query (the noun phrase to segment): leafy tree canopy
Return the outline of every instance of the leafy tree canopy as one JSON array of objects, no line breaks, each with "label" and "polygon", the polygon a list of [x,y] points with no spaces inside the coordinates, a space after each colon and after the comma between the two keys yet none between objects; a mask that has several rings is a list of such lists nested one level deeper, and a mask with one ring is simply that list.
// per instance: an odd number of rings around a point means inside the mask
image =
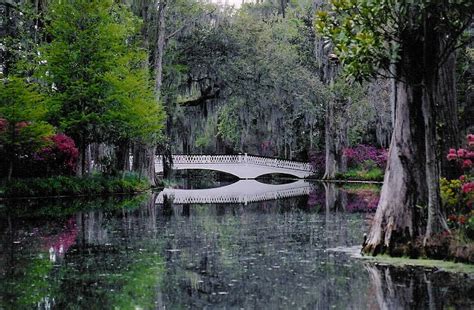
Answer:
[{"label": "leafy tree canopy", "polygon": [[57,105],[56,124],[74,138],[81,149],[90,142],[109,142],[124,138],[128,139],[135,138],[152,142],[160,136],[161,124],[163,117],[161,105],[154,103],[147,70],[145,53],[139,48],[140,38],[138,34],[141,24],[139,19],[133,16],[127,8],[110,0],[97,0],[93,1],[79,0],[77,1],[53,1],[49,8],[50,23],[47,30],[52,39],[51,43],[45,44],[42,51],[46,62],[41,78],[47,79],[51,86],[51,94]]},{"label": "leafy tree canopy", "polygon": [[411,44],[423,37],[424,18],[428,16],[438,21],[433,30],[447,35],[440,61],[457,46],[460,34],[469,26],[474,6],[473,2],[468,0],[456,0],[442,1],[420,0],[409,1],[395,0],[332,0],[326,9],[318,11],[315,23],[317,31],[332,42],[334,46],[334,51],[343,64],[346,74],[360,78],[370,79],[377,74],[390,71],[390,65],[400,60],[400,50]]}]

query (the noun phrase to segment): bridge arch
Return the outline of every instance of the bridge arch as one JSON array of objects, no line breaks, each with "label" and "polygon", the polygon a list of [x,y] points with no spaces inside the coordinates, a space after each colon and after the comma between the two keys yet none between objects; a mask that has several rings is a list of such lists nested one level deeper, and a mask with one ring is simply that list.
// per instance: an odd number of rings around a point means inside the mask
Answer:
[{"label": "bridge arch", "polygon": [[298,180],[291,183],[275,185],[262,183],[254,180],[241,180],[232,184],[220,187],[207,189],[178,189],[166,188],[156,197],[156,203],[162,204],[165,196],[172,197],[173,203],[177,204],[198,203],[243,203],[247,204],[252,202],[270,200],[293,197],[304,195],[308,195],[312,189],[312,185],[304,180]]},{"label": "bridge arch", "polygon": [[[178,170],[187,170],[194,169],[220,171],[234,175],[241,179],[254,179],[260,176],[268,174],[282,174],[291,175],[298,178],[304,178],[310,176],[312,172],[311,164],[298,162],[254,156],[250,156],[246,155],[173,155],[173,169]],[[155,160],[155,171],[159,172],[163,171],[162,160],[162,156],[157,156]]]}]

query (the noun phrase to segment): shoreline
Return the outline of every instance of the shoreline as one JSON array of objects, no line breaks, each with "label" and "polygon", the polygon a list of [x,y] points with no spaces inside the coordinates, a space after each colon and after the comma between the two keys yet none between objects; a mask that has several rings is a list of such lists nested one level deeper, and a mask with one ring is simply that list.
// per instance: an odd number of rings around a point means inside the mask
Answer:
[{"label": "shoreline", "polygon": [[381,255],[373,256],[361,254],[361,246],[353,246],[351,247],[340,247],[327,249],[327,251],[347,254],[351,258],[362,260],[372,264],[383,266],[387,265],[397,267],[415,267],[440,271],[466,274],[470,277],[474,278],[474,264],[461,262],[457,262],[450,260],[444,260],[425,258],[417,258],[417,259],[405,257],[393,257],[386,255]]}]

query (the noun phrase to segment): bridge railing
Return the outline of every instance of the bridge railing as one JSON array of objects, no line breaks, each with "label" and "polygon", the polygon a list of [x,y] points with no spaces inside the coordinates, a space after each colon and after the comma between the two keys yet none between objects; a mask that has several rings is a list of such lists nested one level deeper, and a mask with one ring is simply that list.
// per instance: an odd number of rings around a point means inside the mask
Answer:
[{"label": "bridge railing", "polygon": [[[209,190],[197,190],[165,189],[157,196],[156,203],[163,203],[165,195],[172,199],[174,204],[193,203],[245,203],[293,197],[298,196],[307,195],[312,191],[312,187],[309,183],[302,186],[300,183],[297,185],[290,184],[282,185],[274,185],[275,189],[265,187],[263,190],[257,185],[250,190],[240,190],[216,192],[213,189]],[[239,183],[235,183],[232,185],[228,185],[227,187],[235,186]]]},{"label": "bridge railing", "polygon": [[[312,171],[312,166],[308,163],[304,163],[292,161],[268,158],[243,154],[245,155],[173,155],[173,163],[176,164],[236,164],[241,163],[258,165],[304,171]],[[162,163],[162,156],[158,155],[156,158],[156,163],[161,166]]]}]

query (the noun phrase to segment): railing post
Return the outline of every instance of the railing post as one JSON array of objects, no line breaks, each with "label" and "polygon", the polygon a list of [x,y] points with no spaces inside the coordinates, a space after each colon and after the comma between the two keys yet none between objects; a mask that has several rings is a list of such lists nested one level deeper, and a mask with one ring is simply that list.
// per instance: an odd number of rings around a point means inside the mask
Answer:
[{"label": "railing post", "polygon": [[248,157],[247,153],[244,153],[244,162],[247,163],[248,159]]}]

